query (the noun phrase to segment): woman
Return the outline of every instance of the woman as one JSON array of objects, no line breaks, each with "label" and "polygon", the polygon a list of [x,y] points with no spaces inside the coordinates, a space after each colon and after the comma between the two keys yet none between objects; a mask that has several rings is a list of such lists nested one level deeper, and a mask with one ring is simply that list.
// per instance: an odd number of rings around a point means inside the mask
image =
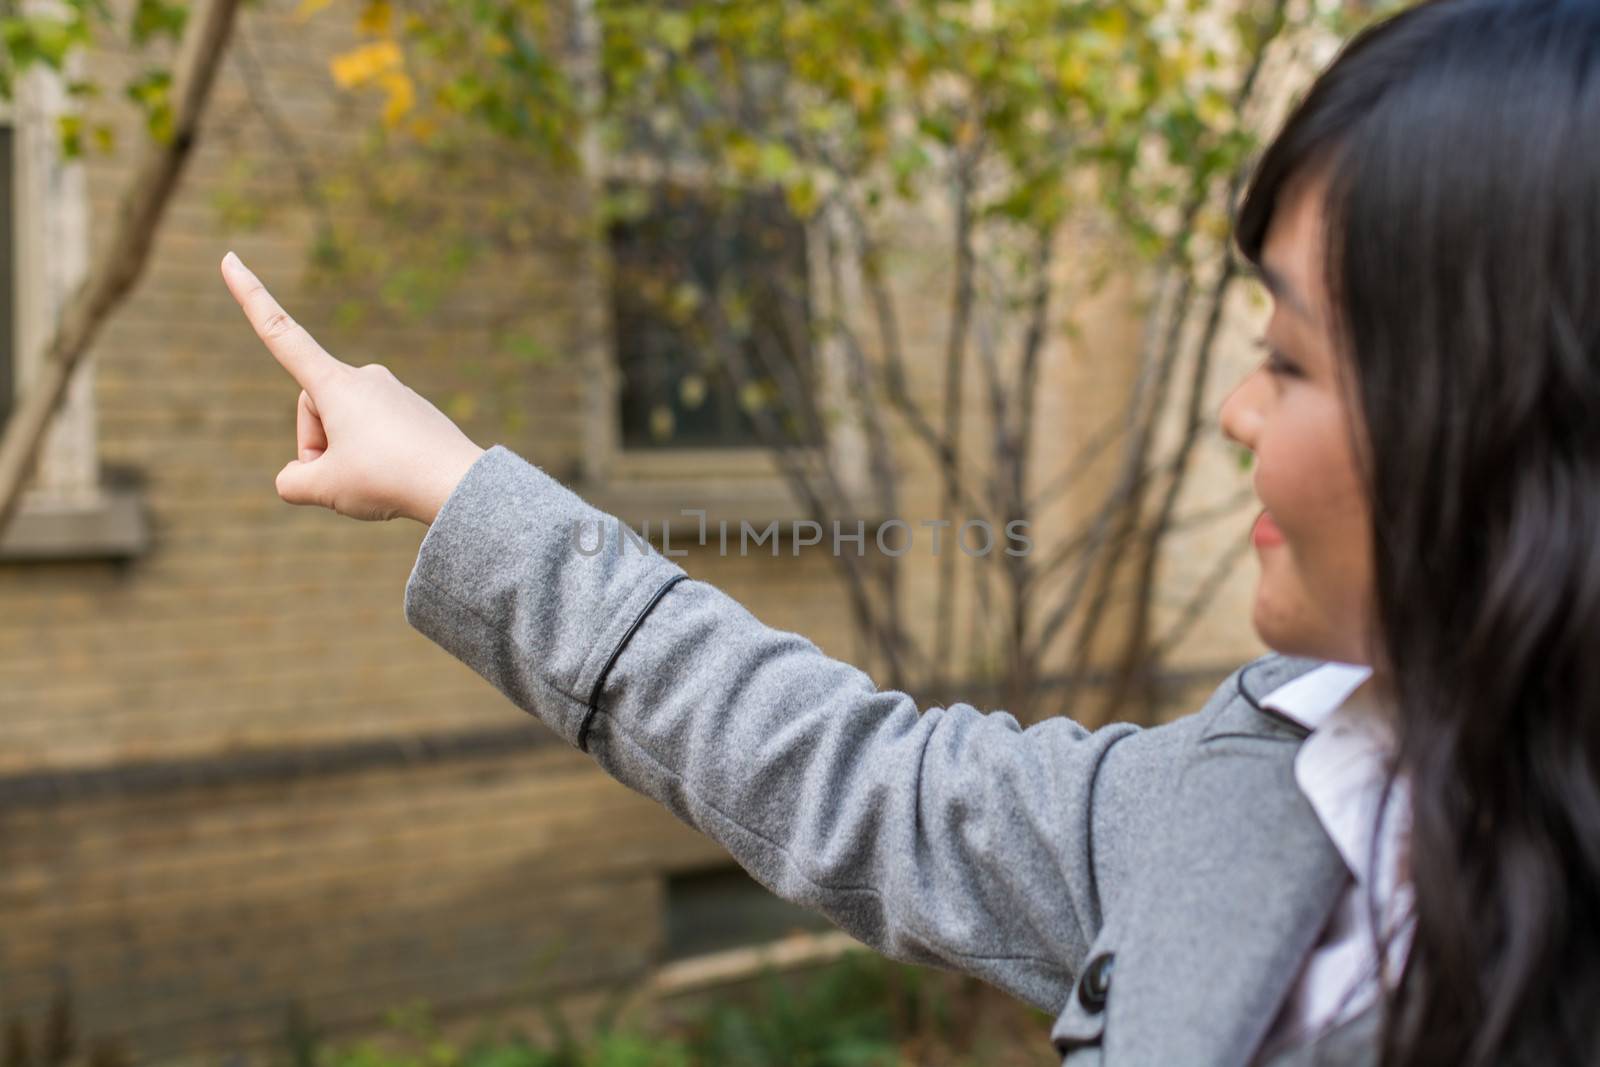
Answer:
[{"label": "woman", "polygon": [[1030,727],[962,705],[923,711],[795,635],[772,630],[662,556],[575,550],[599,513],[503,446],[484,451],[380,366],[349,367],[321,350],[231,254],[222,272],[266,344],[300,384],[299,457],[277,476],[280,496],[369,520],[404,515],[430,525],[405,591],[406,618],[615,775],[721,841],[759,880],[893,957],[967,970],[1058,1014],[1051,1036],[1067,1064],[1582,1063],[1600,1060],[1600,661],[1600,286],[1600,5],[1593,0],[1433,0],[1358,36],[1321,77],[1260,161],[1237,221],[1237,240],[1274,295],[1265,360],[1226,399],[1223,431],[1255,454],[1260,572],[1252,623],[1274,652],[1236,670],[1197,713],[1153,730],[1117,723],[1092,732],[1063,717]]}]

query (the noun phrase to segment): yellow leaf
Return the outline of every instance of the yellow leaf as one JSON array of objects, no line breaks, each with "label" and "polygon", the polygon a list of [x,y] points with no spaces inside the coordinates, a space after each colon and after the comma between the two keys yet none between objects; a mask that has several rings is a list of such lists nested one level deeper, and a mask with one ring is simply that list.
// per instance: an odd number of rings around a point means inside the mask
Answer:
[{"label": "yellow leaf", "polygon": [[685,407],[691,410],[698,409],[704,401],[708,392],[706,380],[700,375],[691,374],[684,377],[679,384],[680,398]]},{"label": "yellow leaf", "polygon": [[1129,26],[1127,11],[1120,7],[1110,7],[1093,16],[1089,23],[1092,29],[1102,34],[1116,44],[1128,38]]},{"label": "yellow leaf", "polygon": [[398,125],[415,104],[415,93],[412,81],[402,70],[384,74],[380,82],[388,94],[382,116],[385,124],[392,128]]},{"label": "yellow leaf", "polygon": [[1088,85],[1091,73],[1086,59],[1079,51],[1066,56],[1060,67],[1059,74],[1059,84],[1063,91],[1070,92],[1080,91]]},{"label": "yellow leaf", "polygon": [[510,53],[513,47],[509,39],[500,34],[493,34],[485,40],[485,51],[492,56],[500,56]]},{"label": "yellow leaf", "polygon": [[297,21],[306,22],[317,13],[329,6],[332,0],[301,0],[296,9],[293,16]]},{"label": "yellow leaf", "polygon": [[398,45],[392,41],[381,41],[362,46],[334,57],[330,64],[332,76],[341,87],[350,88],[370,82],[379,77],[403,67],[403,59]]},{"label": "yellow leaf", "polygon": [[767,398],[767,391],[760,382],[746,382],[739,391],[738,398],[740,406],[746,411],[752,413],[759,411],[766,406]]},{"label": "yellow leaf", "polygon": [[391,25],[393,10],[389,0],[368,0],[363,9],[358,21],[358,27],[361,32],[375,36],[387,36]]}]

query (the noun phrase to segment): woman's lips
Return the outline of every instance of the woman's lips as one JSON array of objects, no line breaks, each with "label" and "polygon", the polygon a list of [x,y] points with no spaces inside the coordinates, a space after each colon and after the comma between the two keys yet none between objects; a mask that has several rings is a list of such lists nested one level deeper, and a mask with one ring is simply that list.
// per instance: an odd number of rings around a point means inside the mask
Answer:
[{"label": "woman's lips", "polygon": [[1274,546],[1283,544],[1284,538],[1282,532],[1267,511],[1263,510],[1258,517],[1252,529],[1251,539],[1253,544],[1258,547]]}]

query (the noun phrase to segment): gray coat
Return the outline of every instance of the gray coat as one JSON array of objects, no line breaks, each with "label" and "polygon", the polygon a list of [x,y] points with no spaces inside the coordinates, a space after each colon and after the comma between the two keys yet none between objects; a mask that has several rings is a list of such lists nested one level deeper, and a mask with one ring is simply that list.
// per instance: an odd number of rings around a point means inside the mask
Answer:
[{"label": "gray coat", "polygon": [[[1063,716],[1023,729],[1011,715],[961,704],[924,710],[796,634],[766,627],[734,600],[653,550],[618,544],[615,522],[513,452],[496,445],[474,464],[425,535],[404,594],[407,620],[617,777],[723,844],[750,873],[778,895],[826,914],[843,929],[888,956],[972,973],[1058,1016],[1050,1036],[1068,1065],[1242,1064],[1250,1060],[1346,883],[1348,872],[1293,778],[1292,760],[1305,729],[1258,705],[1260,696],[1319,663],[1270,653],[1233,671],[1198,712],[1155,729],[1115,723],[1092,731]],[[1369,1015],[1276,1063],[1364,1065],[1374,1060]],[[608,536],[596,554],[599,522]]]}]

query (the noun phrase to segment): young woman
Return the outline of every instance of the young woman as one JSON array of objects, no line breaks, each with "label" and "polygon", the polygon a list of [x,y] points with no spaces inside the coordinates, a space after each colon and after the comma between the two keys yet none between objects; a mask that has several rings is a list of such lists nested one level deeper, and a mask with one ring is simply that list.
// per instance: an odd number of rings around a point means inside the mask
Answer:
[{"label": "young woman", "polygon": [[1600,337],[1600,3],[1595,0],[1433,0],[1360,35],[1324,73],[1260,161],[1237,221],[1237,242],[1273,292],[1265,361],[1226,398],[1223,430],[1255,454],[1260,572],[1252,623],[1273,652],[1236,670],[1197,713],[1155,730],[1116,724],[1092,732],[1063,717],[1022,730],[1012,717],[960,705],[923,711],[797,636],[765,627],[731,599],[658,555],[577,550],[599,513],[504,446],[483,450],[380,366],[350,367],[321,350],[231,254],[222,273],[263,340],[300,385],[297,457],[277,477],[281,497],[370,520],[405,516],[430,524],[404,594],[407,619],[616,776],[722,842],[759,880],[891,956],[971,971],[1058,1015],[1051,1035],[1066,1064],[1568,1064],[1600,1061]]}]

